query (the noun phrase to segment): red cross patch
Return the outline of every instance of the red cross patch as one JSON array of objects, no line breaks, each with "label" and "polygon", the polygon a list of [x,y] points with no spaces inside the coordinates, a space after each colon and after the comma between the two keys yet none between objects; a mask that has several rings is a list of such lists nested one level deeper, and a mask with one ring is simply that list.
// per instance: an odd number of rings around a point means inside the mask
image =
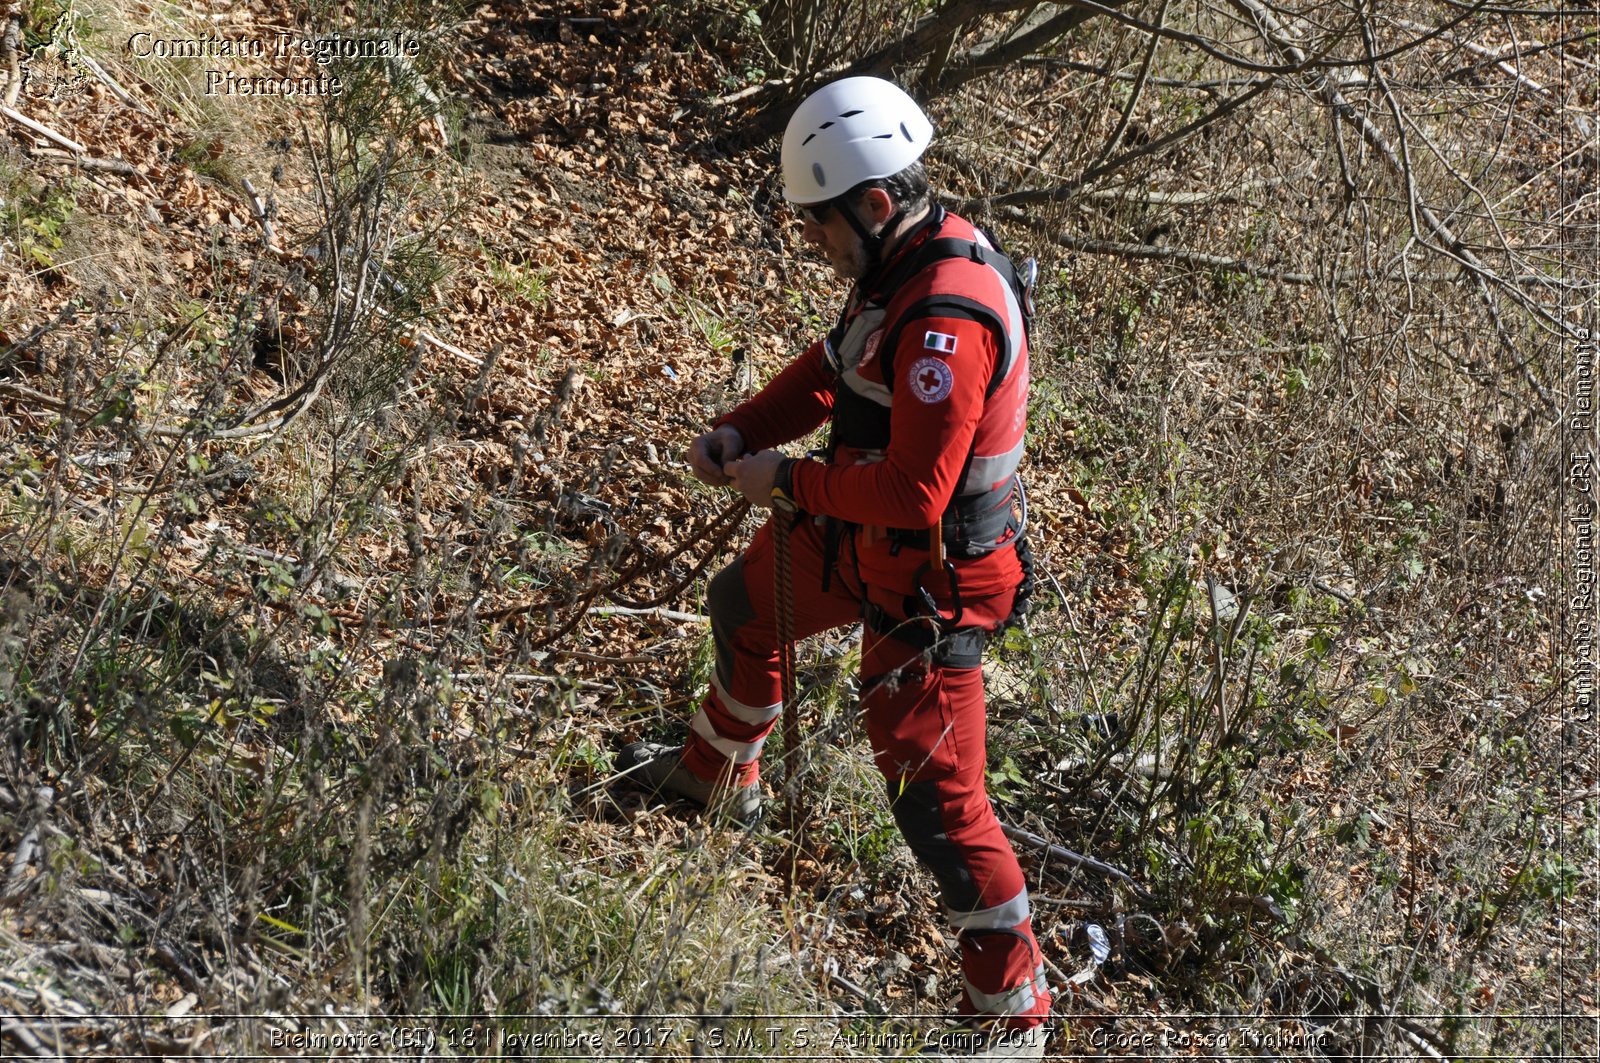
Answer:
[{"label": "red cross patch", "polygon": [[916,397],[924,403],[933,404],[943,400],[950,394],[953,384],[953,373],[946,363],[934,357],[923,357],[912,365],[909,376],[911,390]]}]

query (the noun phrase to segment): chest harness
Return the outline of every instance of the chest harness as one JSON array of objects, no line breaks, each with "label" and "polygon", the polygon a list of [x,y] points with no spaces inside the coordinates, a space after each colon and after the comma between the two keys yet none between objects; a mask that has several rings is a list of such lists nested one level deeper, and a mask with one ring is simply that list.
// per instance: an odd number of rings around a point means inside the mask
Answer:
[{"label": "chest harness", "polygon": [[[867,461],[882,457],[889,444],[895,349],[909,323],[931,316],[969,318],[990,325],[1001,340],[1001,350],[985,393],[985,407],[951,499],[938,523],[925,529],[866,529],[889,539],[891,556],[908,549],[929,554],[914,580],[919,591],[906,610],[933,623],[909,625],[868,604],[865,619],[878,632],[931,649],[936,661],[949,667],[976,667],[988,632],[963,626],[959,583],[953,559],[975,559],[1015,543],[1025,572],[1010,623],[1021,618],[1031,587],[1031,559],[1023,535],[1027,516],[1026,497],[1017,469],[1022,456],[1023,397],[1016,396],[1016,409],[1002,408],[995,396],[1017,394],[1015,374],[1024,373],[1037,264],[1030,258],[1019,271],[991,237],[974,227],[975,239],[943,234],[948,215],[936,205],[921,243],[859,288],[824,341],[825,358],[835,377],[833,410],[825,458],[832,463],[843,446]],[[941,570],[950,589],[954,613],[944,616],[923,580],[936,569]],[[875,357],[881,359],[881,382],[864,377],[860,370]],[[842,529],[830,521],[829,538],[835,540]],[[972,298],[969,291],[984,291],[986,299]]]}]

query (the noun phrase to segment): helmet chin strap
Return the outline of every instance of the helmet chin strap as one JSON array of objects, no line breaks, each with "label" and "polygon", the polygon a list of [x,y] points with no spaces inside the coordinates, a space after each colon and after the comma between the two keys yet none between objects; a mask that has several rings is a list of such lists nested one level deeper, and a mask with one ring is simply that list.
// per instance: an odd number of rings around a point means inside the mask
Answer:
[{"label": "helmet chin strap", "polygon": [[851,227],[862,241],[866,254],[866,270],[864,276],[869,276],[880,266],[885,242],[884,234],[893,232],[905,215],[904,210],[896,206],[896,210],[876,233],[870,232],[848,203],[841,201],[838,208]]}]

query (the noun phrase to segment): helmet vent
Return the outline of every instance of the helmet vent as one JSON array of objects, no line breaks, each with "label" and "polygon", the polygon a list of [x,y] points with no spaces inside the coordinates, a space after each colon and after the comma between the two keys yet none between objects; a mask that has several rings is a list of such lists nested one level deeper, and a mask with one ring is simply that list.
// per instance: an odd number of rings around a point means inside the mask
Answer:
[{"label": "helmet vent", "polygon": [[812,174],[819,188],[826,186],[826,182],[825,173],[820,163],[814,163],[812,167]]},{"label": "helmet vent", "polygon": [[817,135],[816,133],[812,133],[806,137],[804,141],[802,141],[802,146],[808,145]]},{"label": "helmet vent", "polygon": [[819,127],[819,130],[826,130],[832,127],[834,122],[830,120],[821,124]]},{"label": "helmet vent", "polygon": [[908,142],[914,142],[914,138],[912,134],[904,123],[901,123],[899,128],[901,133]]},{"label": "helmet vent", "polygon": [[892,139],[894,134],[890,133],[885,133],[883,134],[878,134],[870,139]]},{"label": "helmet vent", "polygon": [[840,119],[853,117],[862,113],[861,109],[855,109],[843,113],[839,115]]}]

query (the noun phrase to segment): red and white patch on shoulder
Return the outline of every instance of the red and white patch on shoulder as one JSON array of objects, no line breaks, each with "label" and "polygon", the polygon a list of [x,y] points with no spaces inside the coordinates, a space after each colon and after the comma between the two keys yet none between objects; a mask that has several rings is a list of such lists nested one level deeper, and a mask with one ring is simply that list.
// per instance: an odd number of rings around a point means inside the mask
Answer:
[{"label": "red and white patch on shoulder", "polygon": [[930,356],[919,359],[911,368],[909,375],[910,386],[913,394],[922,402],[930,404],[939,402],[947,398],[953,388],[953,371],[944,361]]}]

